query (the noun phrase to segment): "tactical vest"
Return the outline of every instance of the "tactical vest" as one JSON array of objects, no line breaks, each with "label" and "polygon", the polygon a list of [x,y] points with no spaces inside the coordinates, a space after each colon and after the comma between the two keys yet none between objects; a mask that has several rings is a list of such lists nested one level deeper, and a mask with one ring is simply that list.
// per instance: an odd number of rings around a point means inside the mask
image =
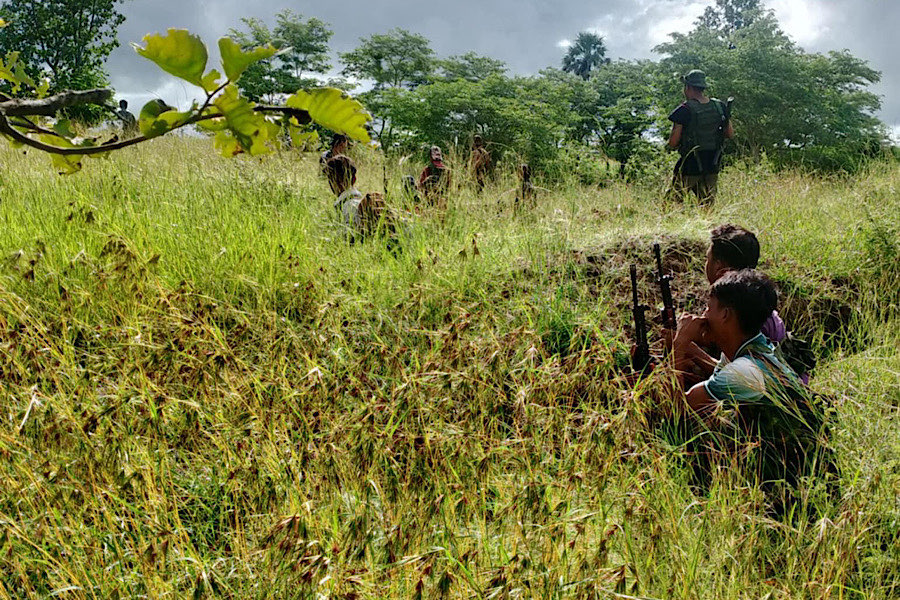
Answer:
[{"label": "tactical vest", "polygon": [[721,101],[712,98],[708,103],[703,104],[696,100],[692,99],[686,103],[690,110],[691,116],[690,122],[684,127],[679,150],[683,156],[695,151],[717,151],[723,143],[723,137],[725,122],[725,113]]}]

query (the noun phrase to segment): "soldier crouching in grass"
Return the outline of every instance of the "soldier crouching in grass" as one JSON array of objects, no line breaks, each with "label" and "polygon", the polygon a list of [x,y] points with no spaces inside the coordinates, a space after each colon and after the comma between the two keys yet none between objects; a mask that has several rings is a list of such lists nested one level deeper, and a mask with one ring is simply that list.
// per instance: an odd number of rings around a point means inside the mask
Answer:
[{"label": "soldier crouching in grass", "polygon": [[443,162],[442,150],[437,146],[432,146],[430,150],[430,163],[423,169],[418,182],[418,188],[427,204],[441,208],[445,208],[447,203],[447,196],[450,186],[450,171]]},{"label": "soldier crouching in grass", "polygon": [[[688,410],[708,426],[708,442],[700,453],[711,459],[718,455],[726,458],[726,465],[740,463],[767,494],[775,512],[780,513],[792,502],[793,490],[802,477],[826,471],[830,464],[826,447],[826,429],[824,411],[793,370],[779,358],[761,330],[776,308],[777,294],[774,286],[767,276],[753,269],[726,272],[711,285],[706,309],[702,317],[685,315],[680,320],[673,346],[674,365]],[[693,347],[705,340],[711,341],[722,351],[711,377],[685,390],[685,374],[691,367]]]},{"label": "soldier crouching in grass", "polygon": [[356,187],[357,168],[351,159],[344,155],[336,155],[326,161],[323,169],[332,191],[337,197],[334,205],[349,240],[352,243],[358,239],[362,239],[374,233],[380,222],[384,221],[387,228],[392,228],[392,221],[381,194],[377,193],[362,194]]},{"label": "soldier crouching in grass", "polygon": [[670,194],[682,199],[686,193],[695,193],[701,205],[708,206],[714,202],[717,191],[717,182],[724,140],[734,138],[734,132],[726,104],[705,94],[707,86],[704,72],[693,70],[683,77],[685,101],[669,115],[668,119],[674,123],[667,146],[680,152],[680,157],[676,164]]}]

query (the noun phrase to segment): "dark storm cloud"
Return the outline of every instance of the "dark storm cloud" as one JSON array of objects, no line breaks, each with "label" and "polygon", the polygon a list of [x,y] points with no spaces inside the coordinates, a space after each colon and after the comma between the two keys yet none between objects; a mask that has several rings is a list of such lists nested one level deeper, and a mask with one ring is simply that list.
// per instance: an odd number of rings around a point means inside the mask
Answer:
[{"label": "dark storm cloud", "polygon": [[[130,0],[122,7],[127,19],[119,33],[123,46],[112,55],[109,66],[114,86],[123,96],[139,101],[160,93],[170,102],[187,103],[196,92],[189,84],[178,83],[135,54],[127,43],[139,41],[145,33],[183,26],[200,35],[211,45],[231,27],[240,26],[240,17],[257,17],[271,23],[275,13],[288,7],[305,16],[315,16],[331,24],[335,32],[331,45],[337,64],[337,53],[353,49],[361,37],[401,27],[426,36],[439,56],[473,51],[504,60],[514,73],[534,73],[546,66],[558,66],[565,49],[559,43],[588,28],[605,36],[611,58],[652,58],[652,47],[665,40],[669,31],[688,31],[693,21],[712,0],[460,0],[442,3],[401,0],[391,2],[364,0],[287,1],[283,0]],[[804,47],[814,52],[846,48],[884,73],[884,80],[877,90],[886,97],[882,117],[890,124],[900,124],[900,71],[896,63],[892,29],[900,22],[900,2],[889,0],[769,0],[787,30]]]}]

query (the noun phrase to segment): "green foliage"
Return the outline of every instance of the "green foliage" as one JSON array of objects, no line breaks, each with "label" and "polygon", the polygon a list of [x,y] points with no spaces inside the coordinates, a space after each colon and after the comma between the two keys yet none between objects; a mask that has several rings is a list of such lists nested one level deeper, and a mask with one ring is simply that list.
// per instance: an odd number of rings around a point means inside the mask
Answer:
[{"label": "green foliage", "polygon": [[17,52],[30,75],[35,79],[48,77],[53,92],[64,89],[85,89],[76,86],[86,80],[105,81],[104,63],[110,52],[118,46],[117,31],[125,18],[117,9],[123,0],[5,0],[0,8],[0,17],[8,23],[0,32],[0,53]]},{"label": "green foliage", "polygon": [[494,75],[503,76],[507,70],[505,63],[499,60],[479,55],[474,52],[469,52],[462,55],[452,56],[446,59],[436,61],[439,72],[437,77],[446,81],[461,79],[473,82],[477,82]]},{"label": "green foliage", "polygon": [[185,29],[169,29],[166,35],[156,34],[148,34],[143,39],[145,46],[133,45],[137,53],[151,61],[165,71],[199,87],[204,87],[203,79],[208,59],[208,52],[206,46],[199,36],[191,34]]},{"label": "green foliage", "polygon": [[278,51],[272,45],[259,47],[245,52],[238,43],[228,37],[219,39],[219,48],[226,77],[232,81],[238,81],[247,68],[253,64],[271,57]]},{"label": "green foliage", "polygon": [[274,103],[280,96],[292,94],[299,89],[318,85],[318,81],[310,76],[325,74],[331,66],[328,57],[328,42],[334,33],[327,24],[315,18],[306,19],[290,10],[277,12],[275,28],[271,29],[261,19],[243,18],[242,22],[246,30],[231,29],[229,34],[245,51],[262,46],[271,46],[279,50],[278,54],[251,64],[240,80],[239,84],[242,92],[255,101],[263,99]]},{"label": "green foliage", "polygon": [[264,115],[255,112],[253,103],[241,96],[237,87],[233,84],[229,84],[223,89],[222,93],[213,100],[213,104],[224,118],[227,125],[227,130],[220,132],[216,137],[216,144],[226,157],[235,154],[239,148],[252,156],[265,153],[271,150],[270,144],[274,144],[280,130],[278,126],[268,121]]},{"label": "green foliage", "polygon": [[[88,89],[105,86],[108,82],[105,64],[107,57],[119,45],[116,32],[125,19],[118,9],[123,0],[5,0],[0,7],[0,17],[8,24],[0,30],[0,56],[13,52],[17,53],[25,72],[33,81],[48,80],[48,91],[56,92],[68,89]],[[89,123],[108,116],[104,111],[88,107],[79,107],[68,110],[67,115]]]},{"label": "green foliage", "polygon": [[141,134],[147,138],[151,138],[163,135],[186,124],[191,118],[196,107],[189,111],[180,112],[166,105],[162,101],[155,99],[145,104],[139,115],[138,124]]},{"label": "green foliage", "polygon": [[386,34],[376,34],[360,40],[360,45],[352,51],[340,54],[345,66],[343,74],[374,81],[376,91],[388,87],[414,87],[430,80],[435,66],[434,53],[425,37],[397,27]]},{"label": "green foliage", "polygon": [[[11,120],[0,110],[0,129],[16,145],[26,145],[49,153],[61,174],[80,171],[83,155],[106,156],[110,152],[163,135],[184,126],[197,123],[204,130],[215,133],[214,145],[225,157],[245,153],[253,156],[269,152],[281,144],[280,135],[284,129],[295,144],[304,148],[317,140],[317,133],[310,129],[311,123],[340,132],[360,141],[370,141],[365,125],[371,118],[361,105],[339,89],[327,88],[298,93],[291,97],[288,106],[258,106],[242,95],[236,84],[247,70],[259,62],[276,56],[276,50],[272,45],[245,50],[228,37],[218,40],[226,80],[220,84],[221,74],[216,70],[207,71],[208,50],[201,39],[185,30],[171,29],[165,35],[153,34],[144,37],[145,46],[134,45],[136,52],[168,72],[205,90],[206,98],[201,107],[196,102],[188,111],[178,112],[160,99],[151,100],[141,110],[138,123],[142,136],[122,141],[114,139],[101,143],[91,138],[78,138],[65,121],[58,121],[51,131],[39,122],[44,116],[74,105],[102,106],[112,96],[109,90],[92,90],[59,94],[40,102],[9,100],[17,109],[17,116]],[[8,81],[18,89],[25,84],[34,86],[35,82],[23,74],[17,55],[12,52],[0,66],[0,80]],[[43,95],[47,86],[39,85],[35,92]]]},{"label": "green foliage", "polygon": [[562,61],[562,70],[572,73],[586,80],[597,67],[609,63],[610,59],[606,58],[606,47],[602,36],[589,32],[580,32],[568,50]]},{"label": "green foliage", "polygon": [[335,132],[344,134],[355,140],[366,142],[370,141],[369,134],[366,127],[371,118],[361,103],[352,99],[345,93],[340,90],[332,88],[323,88],[314,90],[306,91],[301,90],[286,100],[286,106],[303,110],[309,113],[311,119],[318,124]]},{"label": "green foliage", "polygon": [[646,138],[654,124],[653,101],[654,66],[647,62],[616,61],[607,65],[590,80],[599,95],[596,113],[596,133],[605,153],[620,163],[620,175],[624,176],[633,157],[648,148],[652,143]]},{"label": "green foliage", "polygon": [[469,140],[474,133],[480,133],[488,139],[498,156],[511,152],[516,156],[515,162],[526,161],[539,170],[551,169],[556,158],[558,144],[564,136],[567,108],[564,103],[556,102],[564,92],[559,87],[541,78],[510,78],[494,75],[476,83],[461,79],[450,82],[438,82],[420,86],[412,90],[394,89],[380,93],[382,105],[380,114],[391,124],[380,140],[387,146],[392,145],[395,136],[409,135],[416,144],[425,145],[438,141]]}]

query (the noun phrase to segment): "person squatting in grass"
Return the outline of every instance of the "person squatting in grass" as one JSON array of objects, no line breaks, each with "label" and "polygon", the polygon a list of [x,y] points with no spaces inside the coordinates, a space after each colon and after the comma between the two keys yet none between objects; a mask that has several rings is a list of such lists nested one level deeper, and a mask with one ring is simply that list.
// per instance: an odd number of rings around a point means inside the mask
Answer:
[{"label": "person squatting in grass", "polygon": [[351,242],[355,241],[357,237],[363,238],[373,233],[382,219],[390,220],[381,194],[377,193],[362,194],[355,186],[357,177],[357,168],[351,159],[344,155],[334,155],[325,162],[324,171],[332,191],[337,197],[334,206],[340,218],[346,234]]},{"label": "person squatting in grass", "polygon": [[476,134],[473,138],[473,145],[470,160],[471,171],[476,183],[477,192],[481,193],[485,187],[486,179],[489,173],[491,165],[491,156],[485,145],[482,135]]},{"label": "person squatting in grass", "polygon": [[439,146],[432,146],[430,150],[430,162],[421,172],[418,183],[418,188],[427,204],[444,208],[446,204],[446,197],[450,187],[451,176],[450,171],[443,162],[442,152]]},{"label": "person squatting in grass", "polygon": [[694,193],[702,205],[711,205],[716,198],[718,173],[720,169],[722,147],[726,138],[734,138],[734,131],[724,103],[719,100],[708,97],[705,92],[707,85],[704,72],[692,69],[683,79],[684,85],[683,92],[686,100],[669,115],[668,119],[674,123],[668,142],[668,148],[679,151],[680,157],[676,164],[671,188],[668,194],[683,198],[686,193]]},{"label": "person squatting in grass", "polygon": [[[825,413],[795,372],[776,355],[775,350],[761,330],[776,308],[777,295],[774,285],[768,277],[752,268],[726,272],[711,285],[706,309],[702,316],[685,315],[680,318],[673,346],[674,365],[685,401],[690,410],[705,421],[719,434],[717,441],[724,441],[723,456],[738,457],[777,506],[783,506],[791,491],[783,488],[782,482],[792,488],[803,476],[814,474],[825,458]],[[708,339],[721,349],[721,356],[709,378],[690,386],[683,374],[692,366],[692,348]],[[715,454],[716,448],[706,447],[708,454]]]},{"label": "person squatting in grass", "polygon": [[[706,252],[705,273],[708,283],[712,285],[728,272],[740,270],[757,268],[760,257],[760,246],[757,236],[752,232],[742,227],[731,224],[723,224],[713,229],[710,234],[710,243]],[[716,361],[707,350],[711,348],[709,343],[699,343],[691,346],[691,368],[688,377],[695,377],[694,382],[707,378],[713,373]],[[762,326],[761,332],[771,344],[779,347],[790,335],[777,310],[773,310]],[[802,361],[794,361],[789,357],[780,357],[799,373],[804,384],[808,384],[809,374]]]},{"label": "person squatting in grass", "polygon": [[350,147],[350,141],[348,137],[342,134],[335,134],[332,139],[331,145],[329,150],[325,151],[320,158],[320,164],[324,174],[325,173],[326,163],[332,158],[336,156],[347,155]]}]

